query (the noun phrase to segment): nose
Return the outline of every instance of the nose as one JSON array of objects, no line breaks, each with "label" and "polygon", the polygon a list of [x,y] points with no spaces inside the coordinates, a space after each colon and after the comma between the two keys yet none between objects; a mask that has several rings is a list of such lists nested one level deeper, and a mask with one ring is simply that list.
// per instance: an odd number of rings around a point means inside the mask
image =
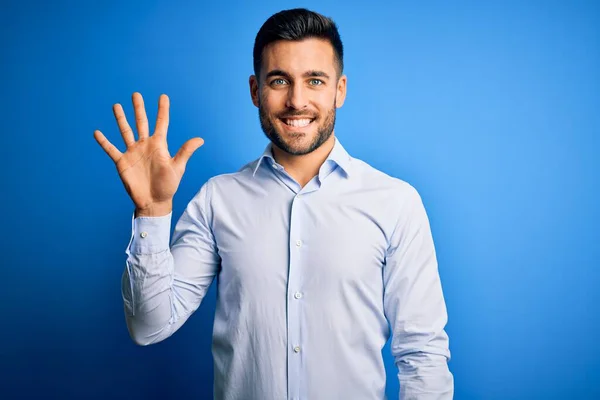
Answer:
[{"label": "nose", "polygon": [[303,84],[298,82],[293,85],[290,85],[287,98],[286,105],[289,108],[300,110],[308,106],[308,100],[306,90],[302,85]]}]

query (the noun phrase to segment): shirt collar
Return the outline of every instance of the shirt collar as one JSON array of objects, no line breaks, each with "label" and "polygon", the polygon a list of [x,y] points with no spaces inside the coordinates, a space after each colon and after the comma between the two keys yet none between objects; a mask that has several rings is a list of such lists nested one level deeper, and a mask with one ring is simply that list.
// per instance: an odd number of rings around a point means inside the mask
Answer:
[{"label": "shirt collar", "polygon": [[[334,147],[325,161],[325,163],[332,162],[339,166],[345,173],[349,178],[351,171],[350,172],[352,158],[346,151],[337,137],[334,137]],[[255,175],[264,159],[267,158],[272,163],[276,162],[273,156],[272,149],[272,143],[269,143],[266,147],[264,151],[257,161],[253,171],[253,176]]]}]

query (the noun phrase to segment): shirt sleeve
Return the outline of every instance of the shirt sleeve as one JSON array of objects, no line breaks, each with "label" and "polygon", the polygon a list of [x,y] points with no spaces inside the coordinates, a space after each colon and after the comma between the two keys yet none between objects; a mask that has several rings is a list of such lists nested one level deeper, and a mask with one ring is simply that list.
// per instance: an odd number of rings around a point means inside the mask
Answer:
[{"label": "shirt sleeve", "polygon": [[392,329],[391,351],[398,370],[400,389],[399,400],[452,400],[454,388],[453,376],[449,370],[448,363],[450,358],[449,339],[444,329],[447,322],[447,312],[442,290],[434,246],[429,223],[421,198],[414,188],[409,187],[408,195],[403,202],[399,219],[391,236],[384,267],[384,309]]},{"label": "shirt sleeve", "polygon": [[200,304],[218,271],[220,262],[213,234],[209,225],[209,180],[189,203],[176,225],[169,245],[170,230],[172,213],[161,217],[144,217],[132,218],[132,236],[126,251],[126,267],[122,275],[121,288],[127,325],[131,337],[138,345],[148,345],[166,339],[179,329]]}]

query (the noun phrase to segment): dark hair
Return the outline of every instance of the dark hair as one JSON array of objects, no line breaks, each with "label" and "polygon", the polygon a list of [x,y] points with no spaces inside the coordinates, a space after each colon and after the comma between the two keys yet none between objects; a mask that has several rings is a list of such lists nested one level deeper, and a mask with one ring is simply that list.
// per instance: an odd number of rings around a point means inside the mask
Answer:
[{"label": "dark hair", "polygon": [[341,76],[343,69],[343,45],[338,31],[337,26],[333,20],[318,13],[302,8],[295,8],[297,9],[284,10],[273,15],[265,21],[256,36],[253,51],[254,72],[258,79],[262,63],[263,51],[266,46],[276,41],[281,40],[299,41],[308,38],[317,38],[324,39],[330,42],[334,50],[335,61],[337,65],[338,75]]}]

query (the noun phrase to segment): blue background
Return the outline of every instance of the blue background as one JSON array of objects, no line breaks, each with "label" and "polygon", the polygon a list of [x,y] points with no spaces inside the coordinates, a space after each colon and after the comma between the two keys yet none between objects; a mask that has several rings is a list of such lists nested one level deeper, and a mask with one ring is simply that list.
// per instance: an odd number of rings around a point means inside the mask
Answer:
[{"label": "blue background", "polygon": [[[175,220],[202,184],[211,176],[233,171],[259,156],[266,144],[248,89],[254,36],[266,18],[281,9],[306,6],[336,19],[345,45],[348,100],[338,113],[336,133],[350,154],[414,185],[423,197],[431,221],[447,303],[456,399],[600,399],[599,274],[600,173],[600,2],[590,1],[516,1],[330,2],[326,1],[202,2],[110,1],[4,2],[0,12],[1,213],[0,326],[0,398],[83,399],[212,398],[212,359],[210,344],[216,292],[214,286],[194,316],[170,340],[148,347],[137,347],[127,336],[119,285],[130,235],[132,206],[112,162],[92,138],[98,128],[123,151],[124,147],[110,108],[119,101],[132,119],[131,93],[142,92],[153,127],[159,94],[167,93],[171,100],[171,121],[168,139],[172,155],[189,137],[202,136],[207,143],[192,156],[175,200]],[[387,345],[383,352],[388,372],[388,397],[397,398],[396,370]]]}]

